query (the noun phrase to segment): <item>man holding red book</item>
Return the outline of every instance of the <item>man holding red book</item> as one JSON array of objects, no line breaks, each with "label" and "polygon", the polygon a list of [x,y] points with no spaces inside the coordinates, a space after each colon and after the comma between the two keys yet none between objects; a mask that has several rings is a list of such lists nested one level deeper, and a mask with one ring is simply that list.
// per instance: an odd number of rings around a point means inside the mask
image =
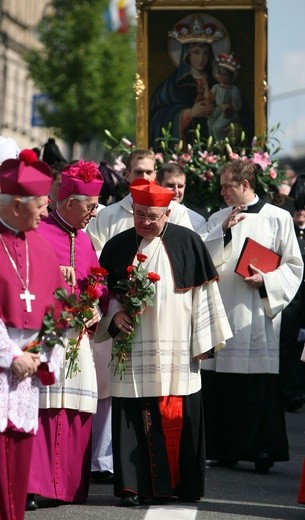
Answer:
[{"label": "man holding red book", "polygon": [[[220,171],[221,193],[228,207],[217,212],[210,217],[208,224],[209,233],[205,238],[205,243],[210,252],[220,277],[219,288],[234,336],[227,341],[226,348],[216,353],[214,359],[203,362],[203,395],[206,415],[207,457],[229,467],[240,461],[254,462],[256,473],[267,473],[275,461],[285,461],[289,458],[283,405],[281,397],[279,377],[279,337],[281,312],[293,298],[302,280],[303,262],[294,231],[291,215],[286,211],[264,202],[255,193],[256,166],[249,161],[235,160],[225,164]],[[244,277],[234,272],[247,236],[281,256],[280,265],[272,271],[249,264],[250,273]]]}]

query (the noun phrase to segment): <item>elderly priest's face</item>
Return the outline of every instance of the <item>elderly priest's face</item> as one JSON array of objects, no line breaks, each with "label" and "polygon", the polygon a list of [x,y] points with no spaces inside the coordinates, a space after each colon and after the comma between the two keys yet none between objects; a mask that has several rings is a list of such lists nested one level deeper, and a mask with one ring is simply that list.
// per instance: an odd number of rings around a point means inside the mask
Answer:
[{"label": "elderly priest's face", "polygon": [[48,212],[47,208],[48,200],[48,196],[40,196],[26,197],[0,194],[0,215],[7,224],[20,231],[28,231],[36,229],[39,225],[40,221],[48,216]]},{"label": "elderly priest's face", "polygon": [[151,239],[159,236],[162,232],[166,223],[168,220],[170,212],[170,209],[166,207],[161,207],[145,206],[137,204],[133,204],[134,218],[134,223],[136,231],[138,235],[144,238]]}]

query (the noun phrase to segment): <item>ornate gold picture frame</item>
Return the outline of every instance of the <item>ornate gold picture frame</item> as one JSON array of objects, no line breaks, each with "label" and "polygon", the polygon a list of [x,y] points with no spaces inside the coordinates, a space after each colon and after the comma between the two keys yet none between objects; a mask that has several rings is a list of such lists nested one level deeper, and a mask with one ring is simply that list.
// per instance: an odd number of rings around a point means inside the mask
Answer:
[{"label": "ornate gold picture frame", "polygon": [[[136,0],[138,20],[137,31],[137,74],[134,86],[137,103],[137,145],[146,148],[152,145],[156,136],[160,136],[160,125],[166,126],[171,117],[174,119],[175,109],[173,105],[179,97],[185,97],[187,91],[180,95],[175,92],[175,83],[172,79],[177,74],[187,31],[189,36],[196,34],[198,22],[210,32],[210,43],[215,64],[220,55],[233,53],[240,65],[235,67],[234,82],[242,97],[242,108],[240,112],[241,125],[250,139],[255,135],[262,135],[266,130],[267,72],[267,13],[266,0],[238,0],[232,1],[218,0]],[[168,104],[172,110],[158,111],[158,103],[156,99]]]}]

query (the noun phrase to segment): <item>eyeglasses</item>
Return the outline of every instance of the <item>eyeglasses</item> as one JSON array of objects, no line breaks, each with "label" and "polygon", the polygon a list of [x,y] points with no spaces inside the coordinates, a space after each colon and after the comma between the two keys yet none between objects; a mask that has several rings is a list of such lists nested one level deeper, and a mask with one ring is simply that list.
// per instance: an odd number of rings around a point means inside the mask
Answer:
[{"label": "eyeglasses", "polygon": [[72,200],[74,200],[80,203],[81,204],[85,205],[87,208],[88,212],[92,213],[94,211],[98,209],[99,205],[97,204],[86,204],[85,202],[75,198]]},{"label": "eyeglasses", "polygon": [[134,216],[137,220],[146,221],[152,223],[156,223],[164,216],[166,212],[163,212],[160,217],[154,216],[156,217],[149,217],[142,215],[134,214]]}]

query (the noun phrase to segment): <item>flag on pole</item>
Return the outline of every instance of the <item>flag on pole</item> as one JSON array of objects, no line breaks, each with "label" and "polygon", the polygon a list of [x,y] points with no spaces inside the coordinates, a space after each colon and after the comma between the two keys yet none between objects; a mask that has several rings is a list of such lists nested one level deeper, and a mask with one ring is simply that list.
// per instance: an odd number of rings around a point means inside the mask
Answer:
[{"label": "flag on pole", "polygon": [[106,14],[106,22],[109,30],[118,32],[122,33],[126,33],[129,29],[130,25],[135,19],[136,12],[135,5],[135,0],[109,0],[108,10]]}]

